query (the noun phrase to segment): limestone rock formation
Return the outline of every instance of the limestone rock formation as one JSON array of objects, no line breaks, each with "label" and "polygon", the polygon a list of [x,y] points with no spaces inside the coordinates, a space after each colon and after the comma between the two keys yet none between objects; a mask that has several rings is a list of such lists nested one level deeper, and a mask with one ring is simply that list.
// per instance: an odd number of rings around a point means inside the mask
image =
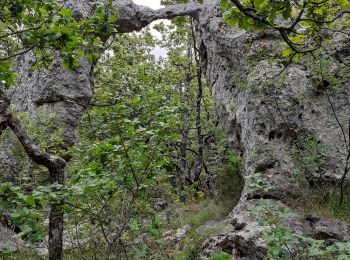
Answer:
[{"label": "limestone rock formation", "polygon": [[[243,31],[236,28],[229,28],[223,21],[219,1],[207,1],[202,5],[193,3],[165,8],[155,11],[149,8],[137,6],[130,1],[116,1],[115,5],[120,11],[117,27],[120,33],[139,30],[154,20],[175,17],[181,15],[191,15],[196,21],[197,37],[201,53],[203,70],[211,88],[219,116],[231,145],[244,159],[244,169],[245,185],[241,199],[229,217],[233,229],[206,241],[202,251],[206,254],[223,251],[251,259],[262,259],[266,253],[266,246],[261,235],[271,227],[260,222],[268,219],[270,213],[282,210],[288,215],[287,220],[280,219],[280,225],[292,228],[295,236],[308,236],[320,239],[332,239],[345,240],[349,239],[345,224],[338,221],[318,219],[310,222],[309,218],[297,213],[293,207],[303,188],[314,183],[337,182],[344,171],[348,138],[344,133],[349,133],[350,104],[348,98],[350,94],[349,82],[344,81],[337,91],[327,88],[327,82],[316,78],[311,64],[304,60],[289,65],[282,80],[275,76],[284,68],[283,60],[278,56],[281,51],[280,37],[275,33],[270,31],[256,33]],[[19,78],[16,89],[10,92],[10,96],[17,109],[28,111],[34,116],[37,107],[44,107],[46,111],[55,112],[59,123],[63,125],[66,146],[71,146],[74,142],[79,121],[93,94],[93,81],[91,75],[91,65],[84,61],[76,71],[64,71],[57,60],[48,72],[41,71],[31,72],[32,57],[27,56],[18,61]],[[336,74],[342,67],[349,54],[350,44],[349,37],[342,35],[335,35],[332,52],[326,49],[324,55],[329,61],[330,74]],[[317,165],[311,163],[301,168],[301,162],[308,156],[307,145],[309,141],[324,151],[317,157],[321,163]],[[87,16],[93,8],[94,1],[66,1],[72,7],[77,9],[77,15]],[[6,154],[3,148],[0,153],[0,168],[4,168]]]},{"label": "limestone rock formation", "polygon": [[[321,233],[326,235],[322,239],[330,239],[334,237],[341,240],[348,240],[347,227],[337,221],[321,220],[311,226],[303,216],[293,211],[295,201],[303,190],[315,182],[327,183],[328,181],[337,182],[343,173],[347,155],[347,144],[349,137],[343,135],[349,131],[350,104],[348,100],[350,89],[347,78],[337,91],[324,85],[329,83],[316,79],[313,65],[302,60],[288,66],[282,79],[276,77],[285,67],[278,55],[281,51],[281,43],[277,33],[269,31],[256,33],[243,31],[236,28],[229,28],[222,22],[222,12],[216,3],[205,5],[197,25],[198,34],[206,77],[211,88],[218,113],[232,147],[244,158],[244,170],[245,184],[243,193],[240,201],[229,217],[236,230],[207,240],[204,246],[204,252],[224,251],[251,259],[262,259],[266,252],[266,246],[262,240],[262,234],[271,228],[260,223],[272,213],[278,204],[288,212],[287,222],[282,221],[280,225],[293,228],[295,236],[322,237]],[[345,51],[349,49],[349,38],[336,36],[332,44],[337,53],[325,49],[324,54],[329,63],[330,74],[334,74],[344,66],[344,60],[348,57]],[[323,151],[321,154],[306,154],[313,144]],[[270,211],[254,211],[258,203],[266,204]],[[318,164],[307,161],[313,156],[319,156]]]}]

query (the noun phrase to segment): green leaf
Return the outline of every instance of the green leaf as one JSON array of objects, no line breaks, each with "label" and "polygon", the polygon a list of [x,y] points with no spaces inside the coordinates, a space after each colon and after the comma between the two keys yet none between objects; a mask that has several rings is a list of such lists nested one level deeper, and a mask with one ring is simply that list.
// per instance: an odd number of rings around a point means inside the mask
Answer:
[{"label": "green leaf", "polygon": [[292,10],[291,5],[289,0],[285,0],[284,10],[282,14],[284,19],[286,19],[290,18],[292,14]]},{"label": "green leaf", "polygon": [[293,62],[298,62],[300,58],[300,54],[295,54],[292,59]]},{"label": "green leaf", "polygon": [[67,18],[72,18],[73,14],[73,11],[66,8],[62,8],[59,13],[59,15],[63,16]]},{"label": "green leaf", "polygon": [[291,48],[285,48],[282,53],[282,57],[287,58],[285,57],[289,57],[292,53],[293,52]]},{"label": "green leaf", "polygon": [[221,3],[220,3],[223,10],[227,10],[228,8],[228,0],[221,0]]}]

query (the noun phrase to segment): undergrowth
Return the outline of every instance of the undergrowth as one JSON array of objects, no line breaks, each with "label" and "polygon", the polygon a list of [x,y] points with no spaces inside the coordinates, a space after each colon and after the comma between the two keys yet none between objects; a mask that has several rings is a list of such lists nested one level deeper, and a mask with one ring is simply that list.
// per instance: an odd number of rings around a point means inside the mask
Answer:
[{"label": "undergrowth", "polygon": [[340,220],[344,222],[350,227],[350,184],[346,185],[345,194],[346,194],[344,200],[342,204],[339,203],[340,197],[340,193],[336,190],[333,195],[333,189],[324,190],[314,189],[310,189],[302,195],[302,197],[297,208],[301,213],[310,214],[311,211],[315,215],[321,217],[331,219],[336,219]]},{"label": "undergrowth", "polygon": [[165,249],[168,253],[171,259],[188,260],[199,259],[203,242],[210,236],[220,233],[224,229],[224,225],[210,226],[203,228],[203,225],[211,221],[220,221],[227,215],[228,209],[221,204],[219,204],[213,199],[205,199],[197,201],[190,204],[177,205],[178,212],[176,217],[175,217],[168,222],[164,222],[162,226],[165,228],[174,230],[189,225],[190,229],[181,241],[175,245],[167,245]]}]

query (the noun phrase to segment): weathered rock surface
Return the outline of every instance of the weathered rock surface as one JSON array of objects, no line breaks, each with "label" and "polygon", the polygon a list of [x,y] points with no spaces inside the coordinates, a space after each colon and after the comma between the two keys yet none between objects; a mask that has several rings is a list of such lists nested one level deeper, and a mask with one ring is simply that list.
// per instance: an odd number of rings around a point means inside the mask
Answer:
[{"label": "weathered rock surface", "polygon": [[15,233],[11,230],[0,224],[0,250],[6,252],[12,252],[17,250],[18,246],[21,242],[17,237],[16,239]]},{"label": "weathered rock surface", "polygon": [[[293,228],[295,236],[309,236],[321,239],[330,239],[347,240],[348,236],[346,224],[331,220],[320,220],[312,225],[301,215],[293,211],[290,207],[306,186],[314,180],[330,181],[335,182],[343,174],[347,150],[342,130],[334,116],[335,112],[345,133],[349,130],[350,105],[347,99],[350,95],[349,79],[344,79],[340,91],[325,87],[324,83],[315,77],[315,68],[305,60],[291,64],[286,70],[284,78],[275,77],[285,67],[279,56],[282,49],[278,34],[270,31],[256,33],[243,31],[236,28],[229,28],[222,22],[222,13],[217,2],[212,3],[208,1],[199,17],[197,29],[206,77],[211,88],[218,113],[232,147],[244,158],[244,167],[245,187],[240,201],[228,218],[236,229],[208,239],[204,244],[203,252],[208,255],[214,252],[222,251],[250,259],[262,259],[266,253],[266,247],[261,235],[272,227],[260,222],[269,218],[271,214],[278,214],[281,210],[273,210],[277,205],[286,210],[286,221],[280,220],[280,226]],[[325,51],[325,57],[328,61],[331,74],[339,70],[347,56],[344,51],[349,49],[349,37],[335,37],[333,45],[336,54]],[[324,152],[309,155],[312,144]],[[268,211],[260,208],[257,203],[270,205]],[[313,157],[317,157],[317,163],[312,162]]]},{"label": "weathered rock surface", "polygon": [[262,259],[266,256],[267,246],[263,238],[264,234],[269,233],[273,228],[280,227],[289,228],[293,230],[293,235],[295,238],[304,237],[308,237],[332,243],[335,241],[349,241],[348,229],[344,223],[336,220],[321,219],[316,217],[304,216],[294,212],[287,206],[281,202],[269,199],[262,200],[257,199],[243,201],[237,205],[233,211],[229,215],[228,219],[234,228],[228,228],[223,232],[218,235],[208,238],[203,245],[203,255],[209,256],[219,252],[225,252],[234,255],[238,258],[258,259]]},{"label": "weathered rock surface", "polygon": [[177,229],[176,231],[170,231],[172,230],[167,231],[163,234],[165,243],[169,244],[170,245],[174,245],[184,238],[188,231],[189,232],[191,228],[191,226],[190,225],[186,225],[182,227]]},{"label": "weathered rock surface", "polygon": [[347,227],[343,222],[334,220],[328,220],[322,219],[311,225],[313,228],[315,232],[315,237],[319,239],[333,239],[343,241],[348,241],[349,239],[349,235]]}]

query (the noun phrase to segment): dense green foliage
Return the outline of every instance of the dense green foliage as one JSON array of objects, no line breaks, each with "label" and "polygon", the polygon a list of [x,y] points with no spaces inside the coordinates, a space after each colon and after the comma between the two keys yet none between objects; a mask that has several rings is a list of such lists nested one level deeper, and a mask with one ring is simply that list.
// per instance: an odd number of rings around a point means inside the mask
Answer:
[{"label": "dense green foliage", "polygon": [[[40,67],[48,68],[56,54],[62,58],[65,68],[70,69],[76,68],[79,64],[78,59],[86,56],[90,61],[95,61],[100,50],[103,49],[103,39],[115,32],[115,27],[113,24],[117,18],[117,11],[111,8],[111,1],[106,1],[106,3],[97,7],[93,16],[88,19],[76,19],[72,10],[70,10],[60,5],[55,1],[51,0],[16,0],[14,1],[2,1],[0,5],[0,13],[1,17],[0,30],[0,81],[5,87],[9,87],[13,85],[16,76],[11,66],[13,58],[30,52],[35,55],[37,62],[33,67],[34,70]],[[103,32],[97,37],[95,33],[97,31]]]},{"label": "dense green foliage", "polygon": [[[132,258],[143,255],[158,257],[166,257],[165,253],[156,248],[165,246],[162,234],[167,227],[157,211],[157,203],[178,204],[180,200],[191,201],[214,194],[213,187],[206,185],[209,181],[213,183],[215,175],[210,176],[203,171],[198,183],[192,181],[197,148],[195,114],[197,79],[187,73],[196,74],[196,66],[192,60],[193,51],[188,46],[191,40],[179,41],[178,37],[187,38],[188,32],[173,34],[163,26],[164,42],[175,35],[174,42],[168,48],[168,59],[163,61],[157,59],[149,53],[149,45],[153,45],[153,40],[147,31],[144,35],[119,37],[111,48],[111,54],[103,58],[96,70],[96,79],[97,85],[94,99],[83,121],[77,146],[72,151],[75,155],[71,171],[69,188],[73,197],[68,199],[68,204],[72,206],[70,214],[73,237],[79,236],[89,238],[95,237],[99,242],[99,249],[89,242],[85,247],[90,252],[105,250],[104,254],[117,255],[125,254]],[[225,142],[217,127],[211,120],[215,119],[209,92],[205,89],[206,110],[202,111],[203,115],[201,123],[205,131],[209,132],[212,141],[206,149],[205,158],[209,170],[220,172],[220,165],[224,165],[225,147]],[[179,145],[186,137],[185,158],[180,157]],[[91,222],[87,229],[80,228],[77,235],[73,227],[81,225],[85,221]],[[181,174],[186,174],[187,183],[181,183]],[[184,135],[183,127],[191,129]],[[186,161],[184,170],[180,165],[182,161]],[[168,211],[166,219],[170,218],[173,213]],[[142,236],[145,240],[135,243]],[[114,237],[111,241],[106,234]]]},{"label": "dense green foliage", "polygon": [[[196,204],[215,196],[215,181],[218,176],[230,175],[230,159],[226,159],[227,144],[217,121],[209,89],[204,86],[202,96],[198,97],[199,79],[201,86],[206,83],[198,75],[198,64],[194,47],[192,32],[187,20],[180,18],[171,26],[157,25],[163,39],[154,39],[148,31],[135,35],[118,36],[107,52],[102,56],[95,69],[96,88],[94,97],[82,121],[77,144],[68,152],[74,155],[69,167],[67,184],[58,192],[54,192],[58,185],[46,185],[47,180],[42,177],[47,169],[31,164],[31,175],[26,174],[27,167],[20,168],[14,182],[1,185],[1,194],[2,201],[14,224],[22,229],[21,238],[33,243],[40,243],[46,234],[47,225],[43,211],[52,201],[63,198],[65,203],[67,239],[74,245],[78,242],[78,248],[66,253],[67,257],[75,258],[102,255],[110,257],[118,255],[136,259],[142,256],[165,258],[177,253],[167,247],[163,233],[172,227],[176,229],[188,224],[194,229],[214,218],[222,217],[222,213],[228,211],[211,204]],[[52,125],[56,115],[51,115],[47,118],[38,113],[37,121],[30,122],[26,113],[18,115],[41,149],[60,155],[62,139],[58,126]],[[184,207],[184,203],[195,206],[189,208],[190,214],[183,219],[174,212],[163,208]],[[196,255],[205,237],[191,230],[198,243],[185,249]],[[156,43],[167,50],[167,59],[157,58],[150,52]],[[28,163],[21,144],[16,144],[12,152]],[[201,127],[203,157],[199,157],[198,127]],[[241,185],[238,181],[233,199],[237,201]],[[50,133],[50,138],[44,139],[39,137]],[[226,206],[232,198],[225,198]],[[200,166],[200,159],[206,164]],[[240,175],[238,170],[232,170],[236,174]],[[226,189],[230,189],[230,185],[226,183]],[[218,198],[226,191],[222,190]]]},{"label": "dense green foliage", "polygon": [[344,19],[350,12],[350,6],[348,0],[304,1],[293,1],[287,0],[281,1],[259,0],[249,0],[245,1],[233,0],[222,0],[221,3],[222,8],[227,11],[224,16],[225,21],[231,26],[237,25],[242,29],[248,30],[252,29],[257,30],[263,30],[269,28],[276,30],[281,36],[285,43],[288,47],[283,50],[283,57],[291,57],[291,59],[297,60],[300,54],[313,52],[322,47],[325,40],[329,38],[329,32],[337,32],[346,31],[349,26],[349,19]]}]

